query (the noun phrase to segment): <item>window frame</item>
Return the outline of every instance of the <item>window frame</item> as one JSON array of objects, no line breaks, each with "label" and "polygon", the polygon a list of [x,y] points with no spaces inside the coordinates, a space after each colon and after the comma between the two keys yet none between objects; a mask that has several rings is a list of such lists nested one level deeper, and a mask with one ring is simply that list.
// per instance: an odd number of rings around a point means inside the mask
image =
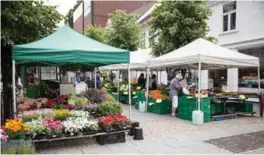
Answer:
[{"label": "window frame", "polygon": [[[231,31],[236,31],[237,29],[237,13],[238,5],[237,1],[232,1],[230,2],[230,1],[228,2],[223,4],[222,9],[222,32],[224,33],[233,32]],[[236,9],[231,11],[226,12],[225,13],[223,9],[225,5],[232,3],[235,2],[236,2]],[[236,13],[235,18],[236,19],[235,24],[235,28],[231,30],[231,15],[234,13]],[[228,18],[226,19],[228,19],[227,22],[228,26],[227,27],[227,31],[224,31],[224,16],[226,16],[226,14]]]}]

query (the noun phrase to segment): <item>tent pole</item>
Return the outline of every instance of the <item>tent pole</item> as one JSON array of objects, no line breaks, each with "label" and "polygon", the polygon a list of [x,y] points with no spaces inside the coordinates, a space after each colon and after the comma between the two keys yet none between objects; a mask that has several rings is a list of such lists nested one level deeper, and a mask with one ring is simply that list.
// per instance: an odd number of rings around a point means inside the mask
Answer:
[{"label": "tent pole", "polygon": [[148,102],[149,88],[149,72],[150,70],[148,66],[147,71],[146,75],[147,73],[146,80],[147,80],[146,83],[146,94],[145,95],[146,97],[145,110],[147,113]]},{"label": "tent pole", "polygon": [[118,87],[117,92],[117,100],[119,103],[119,93],[120,87],[119,89],[120,85],[120,81],[119,83],[120,77],[120,70],[118,69],[117,77],[119,77],[117,79],[118,85],[117,89]]},{"label": "tent pole", "polygon": [[260,66],[258,66],[258,93],[261,94],[260,80]]},{"label": "tent pole", "polygon": [[94,68],[94,75],[95,81],[94,79],[95,85],[95,90],[97,87],[97,81],[96,72],[96,68]]},{"label": "tent pole", "polygon": [[198,71],[198,77],[199,75],[198,82],[198,95],[199,93],[198,102],[198,111],[200,111],[200,107],[201,97],[201,63],[199,60],[199,64],[198,68],[199,66]]},{"label": "tent pole", "polygon": [[16,118],[17,114],[16,98],[16,90],[15,75],[15,61],[12,61],[12,86],[13,100],[13,118]]},{"label": "tent pole", "polygon": [[129,97],[129,119],[132,120],[131,111],[132,113],[131,100],[131,77],[130,68],[130,64],[128,64],[128,83],[129,95],[128,93]]}]

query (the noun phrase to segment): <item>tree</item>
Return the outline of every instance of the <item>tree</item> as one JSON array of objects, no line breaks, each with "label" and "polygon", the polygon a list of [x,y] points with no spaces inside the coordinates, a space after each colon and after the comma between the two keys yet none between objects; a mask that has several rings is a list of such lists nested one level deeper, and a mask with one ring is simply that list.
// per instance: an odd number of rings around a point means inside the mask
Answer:
[{"label": "tree", "polygon": [[151,40],[151,44],[153,52],[157,56],[165,54],[183,46],[191,42],[196,39],[200,38],[204,38],[212,41],[215,38],[211,37],[206,37],[209,30],[207,23],[208,18],[211,14],[211,12],[207,5],[207,1],[162,1],[160,5],[152,12],[152,19],[150,23],[151,27],[152,34]]},{"label": "tree", "polygon": [[63,19],[63,16],[56,11],[56,6],[50,6],[44,5],[43,1],[1,1],[1,8],[2,12],[1,17],[1,30],[2,34],[1,37],[1,41],[2,45],[21,44],[30,42],[35,41],[44,37],[52,33],[57,28],[57,24]]},{"label": "tree", "polygon": [[72,28],[73,28],[73,14],[74,12],[82,1],[77,1],[74,7],[68,11],[68,12],[65,19],[64,23],[67,24]]},{"label": "tree", "polygon": [[124,49],[126,49],[132,51],[137,50],[138,45],[139,47],[140,37],[140,26],[137,22],[136,20],[136,16],[132,14],[128,14],[123,11],[119,10],[118,10],[111,14],[110,15],[111,24],[107,29],[107,35],[106,33],[107,42],[111,45]]},{"label": "tree", "polygon": [[98,41],[102,42],[106,42],[106,29],[101,27],[98,27],[90,25],[91,26],[87,26],[87,28],[85,30],[84,34],[89,37]]}]

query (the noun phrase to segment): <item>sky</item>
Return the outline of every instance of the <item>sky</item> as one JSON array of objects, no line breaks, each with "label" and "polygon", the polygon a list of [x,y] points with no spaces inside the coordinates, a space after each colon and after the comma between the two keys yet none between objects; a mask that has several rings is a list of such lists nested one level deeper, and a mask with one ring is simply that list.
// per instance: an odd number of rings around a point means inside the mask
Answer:
[{"label": "sky", "polygon": [[[58,12],[65,16],[71,8],[73,8],[76,3],[77,0],[43,0],[45,4],[54,6],[55,5],[59,6],[57,8],[57,10]],[[64,25],[64,21],[61,21],[58,26],[60,27]]]}]

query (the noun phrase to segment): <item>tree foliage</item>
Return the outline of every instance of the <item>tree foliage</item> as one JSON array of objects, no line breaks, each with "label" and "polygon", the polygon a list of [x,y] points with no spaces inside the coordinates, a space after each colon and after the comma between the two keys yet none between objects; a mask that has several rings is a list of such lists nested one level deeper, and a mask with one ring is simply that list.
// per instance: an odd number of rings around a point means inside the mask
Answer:
[{"label": "tree foliage", "polygon": [[72,28],[73,28],[73,14],[74,12],[82,1],[77,1],[74,7],[68,11],[68,12],[65,19],[64,23],[67,24]]},{"label": "tree foliage", "polygon": [[125,13],[125,12],[120,10],[116,10],[113,14],[110,14],[111,25],[107,28],[107,32],[106,36],[107,40],[107,43],[113,46],[132,51],[137,50],[138,45],[139,47],[140,37],[140,26],[137,22],[136,19],[136,15],[130,14]]},{"label": "tree foliage", "polygon": [[153,52],[157,56],[165,54],[183,46],[191,42],[196,39],[200,38],[204,38],[210,40],[214,40],[214,37],[207,37],[207,35],[209,28],[207,24],[207,20],[211,13],[211,12],[207,5],[207,1],[162,1],[160,5],[152,12],[152,19],[150,23],[152,32],[153,34],[151,38],[151,44]]},{"label": "tree foliage", "polygon": [[42,38],[50,34],[54,31],[58,24],[64,17],[56,11],[56,6],[50,6],[44,5],[43,1],[1,1],[1,11],[2,9],[1,18],[1,41],[2,45],[13,44],[11,43],[17,44],[21,44],[31,42]]},{"label": "tree foliage", "polygon": [[86,27],[84,34],[89,37],[98,41],[102,42],[106,42],[106,29],[101,27],[98,27],[90,25]]}]

